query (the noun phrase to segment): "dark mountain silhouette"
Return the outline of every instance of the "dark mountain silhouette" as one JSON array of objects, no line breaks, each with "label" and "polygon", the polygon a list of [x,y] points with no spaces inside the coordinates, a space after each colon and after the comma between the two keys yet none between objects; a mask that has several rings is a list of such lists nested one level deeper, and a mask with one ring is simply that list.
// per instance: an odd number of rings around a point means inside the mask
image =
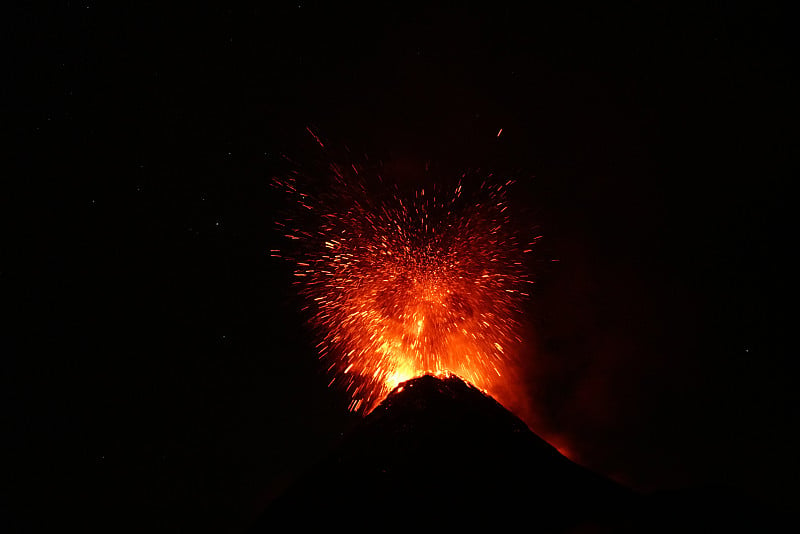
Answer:
[{"label": "dark mountain silhouette", "polygon": [[519,419],[490,397],[454,376],[442,379],[431,376],[424,376],[407,382],[391,394],[322,462],[270,506],[252,532],[266,532],[287,521],[312,524],[322,519],[335,523],[352,524],[347,518],[376,526],[374,522],[416,522],[425,519],[414,528],[482,524],[513,527],[520,519],[527,524],[535,523],[540,531],[561,531],[585,524],[605,525],[631,515],[639,499],[633,492],[572,462],[535,434]]},{"label": "dark mountain silhouette", "polygon": [[750,498],[728,488],[700,488],[641,495],[570,461],[529,429],[523,422],[490,397],[455,376],[439,378],[428,375],[403,383],[338,444],[334,451],[271,504],[250,532],[255,534],[284,528],[323,525],[359,531],[403,526],[415,531],[451,531],[463,528],[485,527],[492,531],[561,532],[579,533],[594,532],[642,533],[661,532],[713,532],[743,529],[753,532],[771,532],[780,522],[774,512]]}]

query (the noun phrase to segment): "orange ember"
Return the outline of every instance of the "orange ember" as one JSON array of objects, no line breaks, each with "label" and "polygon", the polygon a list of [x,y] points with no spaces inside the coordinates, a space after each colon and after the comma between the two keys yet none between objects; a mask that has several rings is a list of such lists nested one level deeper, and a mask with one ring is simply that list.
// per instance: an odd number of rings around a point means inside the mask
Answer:
[{"label": "orange ember", "polygon": [[527,281],[521,255],[531,249],[520,245],[510,226],[507,216],[506,188],[512,181],[498,185],[483,184],[468,200],[460,184],[446,193],[436,189],[418,190],[411,199],[403,199],[395,186],[393,195],[368,195],[361,175],[358,182],[346,180],[338,168],[332,166],[340,190],[317,197],[298,191],[294,179],[276,180],[279,185],[296,199],[305,214],[312,213],[317,223],[296,227],[296,218],[281,225],[287,237],[301,244],[301,252],[294,257],[296,280],[312,311],[311,321],[321,337],[317,346],[321,357],[329,362],[330,385],[341,385],[351,396],[350,410],[368,413],[399,383],[423,374],[454,373],[489,393],[504,380],[520,337],[518,319]]}]

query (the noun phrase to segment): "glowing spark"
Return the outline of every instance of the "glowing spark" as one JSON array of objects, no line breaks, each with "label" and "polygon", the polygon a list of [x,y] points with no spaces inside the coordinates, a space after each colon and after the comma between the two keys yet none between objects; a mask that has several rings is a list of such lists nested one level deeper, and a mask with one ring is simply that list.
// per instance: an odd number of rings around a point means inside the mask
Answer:
[{"label": "glowing spark", "polygon": [[288,219],[281,224],[287,238],[299,241],[301,251],[290,255],[295,263],[296,283],[312,309],[311,323],[320,335],[319,354],[330,361],[331,385],[335,382],[351,394],[351,411],[370,411],[398,384],[425,373],[458,375],[485,392],[500,384],[520,337],[518,317],[527,278],[521,258],[524,250],[511,230],[507,212],[506,185],[487,185],[488,179],[472,195],[460,182],[448,197],[437,185],[404,197],[397,187],[387,188],[379,179],[380,191],[371,192],[366,170],[346,178],[338,165],[329,166],[336,187],[316,195],[300,193],[295,179],[279,179],[275,182],[315,217],[311,220]]},{"label": "glowing spark", "polygon": [[309,133],[315,140],[320,146],[320,147],[324,148],[324,145],[319,138],[310,128],[311,127],[306,127],[306,129]]}]

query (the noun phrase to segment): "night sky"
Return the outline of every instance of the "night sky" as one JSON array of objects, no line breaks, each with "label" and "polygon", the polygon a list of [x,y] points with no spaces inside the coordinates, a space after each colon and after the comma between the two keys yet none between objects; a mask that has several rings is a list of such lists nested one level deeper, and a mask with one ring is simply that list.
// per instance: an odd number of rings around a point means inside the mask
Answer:
[{"label": "night sky", "polygon": [[526,393],[514,410],[537,432],[587,467],[643,491],[723,484],[782,507],[796,501],[799,474],[793,375],[789,371],[795,277],[789,262],[796,239],[790,192],[790,103],[798,89],[791,68],[790,16],[764,2],[678,8],[673,3],[511,8],[492,1],[476,8],[377,2],[369,8],[307,2],[273,2],[170,9],[156,2],[129,5],[74,1],[7,10],[3,18],[2,163],[0,295],[9,314],[2,337],[3,461],[0,530],[25,532],[60,523],[107,531],[242,532],[268,501],[359,419],[346,411],[348,398],[328,386],[291,282],[291,266],[268,255],[283,244],[273,222],[286,200],[268,185],[291,161],[310,166],[324,156],[305,127],[314,129],[337,158],[382,160],[386,174],[401,183],[421,186],[475,169],[515,178],[519,225],[543,235],[531,265],[536,282],[527,311],[525,370],[516,378]]}]

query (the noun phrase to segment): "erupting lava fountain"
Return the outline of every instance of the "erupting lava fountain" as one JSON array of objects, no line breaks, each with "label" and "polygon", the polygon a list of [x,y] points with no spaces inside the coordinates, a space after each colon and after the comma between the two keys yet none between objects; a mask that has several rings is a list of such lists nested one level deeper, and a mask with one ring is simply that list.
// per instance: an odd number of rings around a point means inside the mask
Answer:
[{"label": "erupting lava fountain", "polygon": [[351,395],[350,410],[368,414],[397,384],[424,374],[455,374],[490,394],[506,380],[519,343],[521,306],[530,282],[522,260],[532,249],[533,243],[523,243],[513,230],[509,216],[507,191],[513,180],[498,181],[491,176],[464,175],[448,190],[434,184],[403,195],[397,185],[388,185],[379,173],[352,165],[346,169],[331,163],[324,172],[326,183],[319,191],[308,190],[306,177],[296,171],[273,182],[293,199],[292,213],[277,224],[293,246],[271,254],[292,260],[298,290],[306,300],[313,327],[320,334],[317,349],[327,363],[331,386],[340,385]]}]

